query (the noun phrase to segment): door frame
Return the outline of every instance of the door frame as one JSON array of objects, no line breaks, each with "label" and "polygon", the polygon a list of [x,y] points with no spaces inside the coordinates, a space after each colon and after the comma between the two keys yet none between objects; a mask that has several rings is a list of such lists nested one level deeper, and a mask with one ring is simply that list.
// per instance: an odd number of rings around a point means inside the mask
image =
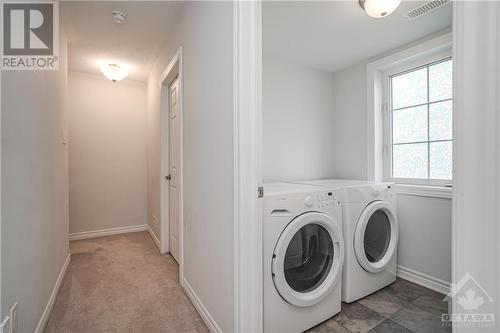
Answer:
[{"label": "door frame", "polygon": [[262,229],[262,200],[258,196],[258,187],[262,186],[262,66],[262,0],[252,1],[233,1],[233,96],[234,109],[233,126],[234,173],[234,286],[234,332],[263,332],[263,271],[262,244],[263,240]]},{"label": "door frame", "polygon": [[[180,138],[179,142],[180,146],[179,177],[179,275],[179,279],[181,286],[183,283],[183,276],[184,258],[183,251],[184,219],[184,208],[183,191],[184,187],[183,152],[183,85],[182,46],[177,51],[166,67],[159,79],[160,97],[160,172],[159,176],[160,188],[160,252],[163,254],[170,252],[170,244],[169,240],[170,234],[169,205],[169,184],[165,177],[168,175],[167,171],[169,167],[169,119],[170,103],[169,88],[176,76],[178,77],[179,95],[179,134]],[[167,88],[167,93],[165,93],[165,88]]]},{"label": "door frame", "polygon": [[[500,316],[500,287],[497,280],[500,275],[500,260],[498,240],[500,239],[498,202],[500,198],[498,190],[500,166],[499,138],[496,134],[500,127],[498,117],[495,122],[492,116],[497,114],[500,103],[498,98],[500,69],[497,58],[500,51],[498,24],[500,17],[500,4],[496,2],[481,2],[453,1],[453,133],[454,137],[453,150],[453,191],[452,214],[452,288],[450,293],[452,301],[452,313],[462,314],[464,310],[455,294],[459,289],[463,280],[473,276],[473,281],[480,284],[494,300],[489,307],[487,300],[481,309],[494,314],[497,328]],[[453,332],[471,332],[474,328],[454,326]],[[476,55],[486,53],[487,56],[480,58]],[[470,110],[480,110],[480,112],[470,112]]]}]

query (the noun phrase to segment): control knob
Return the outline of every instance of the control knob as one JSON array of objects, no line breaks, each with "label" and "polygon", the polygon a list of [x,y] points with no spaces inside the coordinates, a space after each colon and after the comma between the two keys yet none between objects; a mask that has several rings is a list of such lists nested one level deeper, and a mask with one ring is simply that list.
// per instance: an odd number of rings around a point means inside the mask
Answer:
[{"label": "control knob", "polygon": [[312,207],[314,204],[314,200],[311,196],[307,196],[304,200],[304,203],[306,207]]}]

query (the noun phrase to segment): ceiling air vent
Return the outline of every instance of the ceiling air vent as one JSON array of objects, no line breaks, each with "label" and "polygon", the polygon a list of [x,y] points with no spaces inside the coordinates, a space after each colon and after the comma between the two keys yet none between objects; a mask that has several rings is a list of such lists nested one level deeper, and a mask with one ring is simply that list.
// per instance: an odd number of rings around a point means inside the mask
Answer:
[{"label": "ceiling air vent", "polygon": [[413,9],[409,11],[406,15],[408,19],[412,20],[429,13],[448,4],[451,0],[435,0],[424,3],[424,4]]}]

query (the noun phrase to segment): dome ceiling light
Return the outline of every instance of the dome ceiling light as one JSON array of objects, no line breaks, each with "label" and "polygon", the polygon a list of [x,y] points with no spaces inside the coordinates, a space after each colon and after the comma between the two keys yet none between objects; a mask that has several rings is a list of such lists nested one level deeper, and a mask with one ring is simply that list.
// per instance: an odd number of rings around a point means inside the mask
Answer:
[{"label": "dome ceiling light", "polygon": [[393,11],[397,9],[401,2],[401,0],[359,0],[359,4],[365,11],[368,16],[375,18],[381,18],[390,15]]},{"label": "dome ceiling light", "polygon": [[106,64],[101,66],[100,69],[103,74],[110,80],[114,83],[115,83],[123,79],[128,75],[128,71],[124,68],[118,65],[119,64],[109,63],[111,64]]}]

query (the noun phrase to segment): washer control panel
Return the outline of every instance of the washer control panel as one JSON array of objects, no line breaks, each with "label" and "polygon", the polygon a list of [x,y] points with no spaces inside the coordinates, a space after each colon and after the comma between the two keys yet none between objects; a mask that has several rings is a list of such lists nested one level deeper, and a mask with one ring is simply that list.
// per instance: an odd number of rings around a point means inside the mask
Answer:
[{"label": "washer control panel", "polygon": [[320,192],[308,195],[304,197],[304,205],[309,208],[326,208],[335,206],[340,205],[339,199],[335,196],[333,192],[327,191],[323,192]]}]

